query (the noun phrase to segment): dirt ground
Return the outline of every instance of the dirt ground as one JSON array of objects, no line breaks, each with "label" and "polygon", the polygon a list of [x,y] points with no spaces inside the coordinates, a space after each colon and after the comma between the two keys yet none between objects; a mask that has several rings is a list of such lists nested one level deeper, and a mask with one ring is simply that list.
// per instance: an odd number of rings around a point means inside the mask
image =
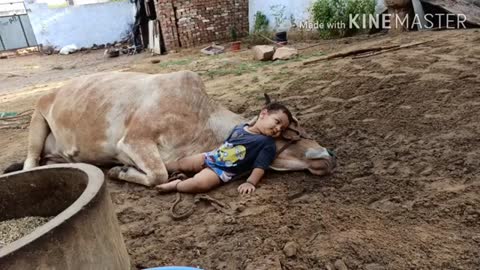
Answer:
[{"label": "dirt ground", "polygon": [[[123,182],[109,181],[108,185],[132,260],[132,269],[165,265],[187,265],[210,269],[268,269],[277,270],[326,269],[341,259],[349,269],[480,269],[480,86],[480,32],[476,30],[411,33],[397,36],[382,35],[327,41],[318,46],[302,50],[300,59],[270,63],[253,62],[249,50],[212,57],[200,55],[195,49],[160,57],[161,63],[152,64],[150,55],[123,56],[116,59],[104,59],[101,52],[63,56],[32,56],[0,60],[0,111],[19,111],[31,108],[38,97],[72,77],[104,70],[132,70],[153,73],[184,69],[194,70],[203,75],[209,95],[235,112],[251,117],[262,103],[262,94],[266,92],[291,107],[308,131],[321,144],[335,150],[339,157],[336,174],[326,177],[316,177],[307,172],[269,173],[253,196],[240,197],[236,190],[240,182],[230,183],[208,194],[229,205],[233,212],[226,214],[205,203],[199,204],[194,214],[186,220],[174,221],[168,215],[175,194],[161,196],[151,189]],[[432,40],[419,46],[360,59],[344,58],[303,66],[301,61],[344,49],[421,41]],[[3,150],[0,160],[0,169],[25,158],[27,129],[5,129],[0,131],[0,144]],[[192,203],[193,197],[185,194],[181,207],[187,207]]]}]

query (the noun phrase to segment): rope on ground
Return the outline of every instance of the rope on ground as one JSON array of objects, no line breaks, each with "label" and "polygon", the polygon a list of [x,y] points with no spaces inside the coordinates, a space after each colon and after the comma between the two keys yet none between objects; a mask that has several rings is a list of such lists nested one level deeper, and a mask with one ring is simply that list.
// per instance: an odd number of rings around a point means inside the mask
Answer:
[{"label": "rope on ground", "polygon": [[32,109],[21,112],[14,116],[10,116],[2,117],[0,119],[0,129],[24,129],[28,127],[29,126],[34,109]]},{"label": "rope on ground", "polygon": [[231,214],[230,207],[226,204],[205,194],[199,194],[195,195],[193,203],[188,210],[182,213],[176,213],[176,207],[181,201],[181,193],[177,192],[175,200],[170,209],[170,215],[173,220],[183,220],[191,216],[194,212],[197,204],[202,200],[207,202],[211,204],[216,210],[225,214],[229,215]]}]

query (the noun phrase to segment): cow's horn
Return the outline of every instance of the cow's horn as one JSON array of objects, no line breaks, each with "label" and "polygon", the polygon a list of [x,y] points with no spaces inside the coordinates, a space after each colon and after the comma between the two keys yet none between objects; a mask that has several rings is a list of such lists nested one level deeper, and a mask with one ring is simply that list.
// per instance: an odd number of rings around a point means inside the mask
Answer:
[{"label": "cow's horn", "polygon": [[271,99],[266,92],[265,94],[264,92],[265,101],[265,105],[267,105],[271,103]]}]

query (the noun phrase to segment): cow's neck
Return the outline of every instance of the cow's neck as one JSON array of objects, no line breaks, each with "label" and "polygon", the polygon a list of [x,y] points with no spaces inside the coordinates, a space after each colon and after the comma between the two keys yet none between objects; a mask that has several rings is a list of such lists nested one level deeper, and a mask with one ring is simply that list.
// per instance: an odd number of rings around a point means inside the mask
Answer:
[{"label": "cow's neck", "polygon": [[168,161],[204,152],[213,150],[221,145],[227,138],[230,133],[236,125],[246,122],[246,119],[241,116],[230,111],[219,105],[211,107],[211,113],[209,113],[209,118],[203,124],[195,125],[197,127],[195,135],[189,143],[182,147],[176,147],[176,151],[172,152],[172,156],[165,155],[164,159]]},{"label": "cow's neck", "polygon": [[241,123],[246,122],[246,119],[240,115],[234,113],[219,105],[217,108],[210,116],[207,123],[209,129],[212,130],[215,137],[217,141],[217,144],[222,143],[228,136],[232,130],[235,126]]}]

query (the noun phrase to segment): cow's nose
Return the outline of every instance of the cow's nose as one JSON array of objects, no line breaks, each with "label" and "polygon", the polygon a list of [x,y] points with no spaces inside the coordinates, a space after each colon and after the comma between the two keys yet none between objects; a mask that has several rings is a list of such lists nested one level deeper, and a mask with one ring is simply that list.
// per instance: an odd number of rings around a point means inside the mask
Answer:
[{"label": "cow's nose", "polygon": [[305,153],[305,157],[309,159],[316,159],[329,158],[330,156],[326,148],[322,147],[318,148],[309,148]]}]

